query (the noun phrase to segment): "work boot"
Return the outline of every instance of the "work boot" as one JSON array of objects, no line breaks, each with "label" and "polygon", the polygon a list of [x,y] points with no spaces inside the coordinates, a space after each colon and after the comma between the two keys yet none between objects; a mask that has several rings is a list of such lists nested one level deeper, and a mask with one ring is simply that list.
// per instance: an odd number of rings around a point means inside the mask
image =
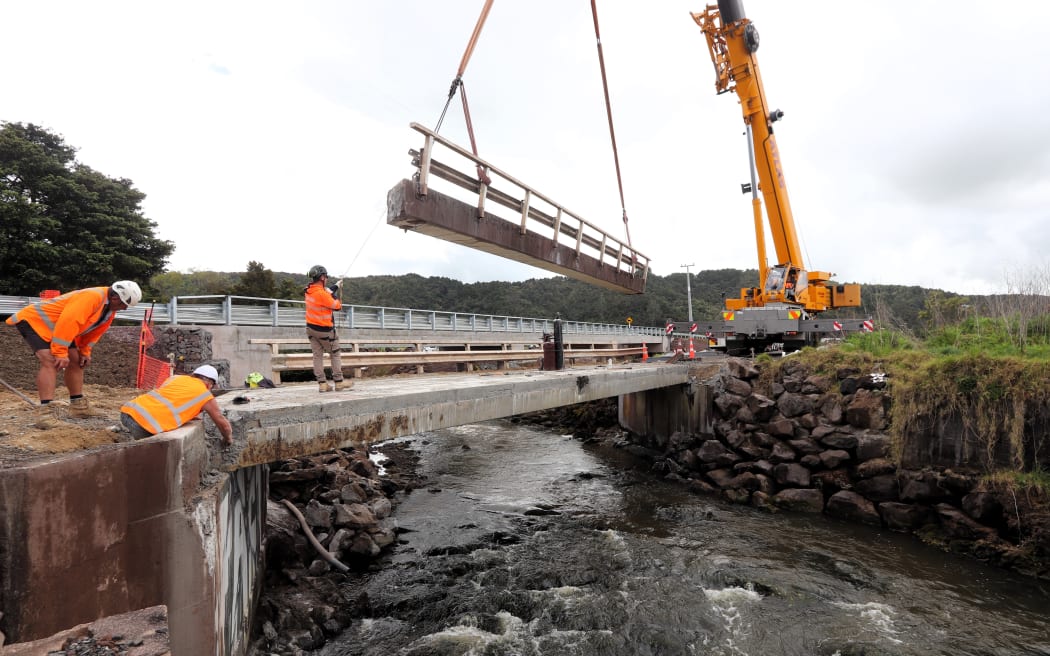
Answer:
[{"label": "work boot", "polygon": [[326,381],[324,382],[320,382],[318,383],[319,387],[319,392],[321,393],[325,393],[330,391],[328,382]]},{"label": "work boot", "polygon": [[345,379],[341,380],[335,381],[335,391],[337,392],[352,389],[353,385],[353,382]]},{"label": "work boot", "polygon": [[92,407],[86,398],[81,397],[79,398],[70,400],[69,409],[69,413],[70,417],[78,419],[84,419],[105,416],[107,413]]},{"label": "work boot", "polygon": [[63,425],[62,421],[57,418],[57,407],[51,404],[46,404],[35,407],[33,411],[34,417],[34,422],[32,425],[36,428],[43,430],[47,430],[57,428]]}]

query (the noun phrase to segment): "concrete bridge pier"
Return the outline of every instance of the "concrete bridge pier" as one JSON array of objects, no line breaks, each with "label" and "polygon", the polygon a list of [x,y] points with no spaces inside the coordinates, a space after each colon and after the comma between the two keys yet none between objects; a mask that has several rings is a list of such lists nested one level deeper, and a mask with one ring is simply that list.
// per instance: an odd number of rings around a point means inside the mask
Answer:
[{"label": "concrete bridge pier", "polygon": [[644,438],[647,442],[659,447],[665,446],[672,435],[677,432],[704,434],[713,432],[711,411],[713,398],[713,390],[692,376],[687,384],[651,389],[619,396],[619,423],[625,429]]}]

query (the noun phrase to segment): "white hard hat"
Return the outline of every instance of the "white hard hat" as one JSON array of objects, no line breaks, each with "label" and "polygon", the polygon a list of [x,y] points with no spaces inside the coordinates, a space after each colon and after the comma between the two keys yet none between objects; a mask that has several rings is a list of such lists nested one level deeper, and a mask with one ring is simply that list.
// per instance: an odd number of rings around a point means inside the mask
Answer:
[{"label": "white hard hat", "polygon": [[142,293],[138,284],[132,281],[125,280],[123,281],[118,281],[112,284],[111,289],[116,292],[123,302],[129,307],[135,306],[142,299]]},{"label": "white hard hat", "polygon": [[193,374],[212,380],[214,384],[218,384],[219,380],[219,375],[216,369],[210,365],[201,365],[193,371]]}]

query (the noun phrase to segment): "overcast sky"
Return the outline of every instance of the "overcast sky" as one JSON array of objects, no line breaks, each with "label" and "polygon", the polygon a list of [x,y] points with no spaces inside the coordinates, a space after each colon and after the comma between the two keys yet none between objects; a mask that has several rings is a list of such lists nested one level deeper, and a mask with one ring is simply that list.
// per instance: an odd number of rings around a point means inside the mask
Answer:
[{"label": "overcast sky", "polygon": [[[483,0],[179,2],[3,0],[4,34],[0,48],[5,67],[0,120],[35,123],[63,135],[82,162],[112,177],[129,178],[147,197],[143,209],[161,237],[176,242],[170,269],[243,271],[252,259],[276,271],[303,271],[318,262],[345,276],[416,273],[463,280],[524,280],[549,273],[386,225],[386,192],[414,172],[407,150],[423,145],[409,122],[435,126]],[[776,133],[794,214],[808,268],[835,272],[840,281],[917,285],[964,293],[1005,292],[1008,279],[1047,267],[1050,241],[1050,2],[1024,2],[1001,6],[968,0],[901,3],[745,0],[745,9],[762,34],[759,61],[769,102],[786,113]],[[718,96],[703,34],[688,15],[704,2],[599,0],[598,7],[633,246],[651,258],[655,274],[757,266],[749,198],[738,187],[749,178],[743,125],[735,93]],[[624,239],[589,5],[585,0],[496,0],[464,77],[481,157]],[[440,134],[468,146],[458,98]]]}]

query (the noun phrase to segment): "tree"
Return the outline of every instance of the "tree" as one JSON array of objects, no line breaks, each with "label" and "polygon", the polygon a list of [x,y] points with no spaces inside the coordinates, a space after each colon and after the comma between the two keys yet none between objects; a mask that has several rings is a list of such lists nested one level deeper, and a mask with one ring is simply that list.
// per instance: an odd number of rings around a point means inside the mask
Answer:
[{"label": "tree", "polygon": [[158,302],[166,302],[175,296],[228,295],[235,284],[231,274],[208,271],[191,271],[190,273],[168,272],[155,275],[149,280],[149,289],[156,291]]},{"label": "tree", "polygon": [[242,275],[239,281],[232,291],[233,295],[263,298],[274,298],[276,294],[276,286],[274,274],[261,263],[254,261],[250,261],[246,273]]},{"label": "tree", "polygon": [[110,178],[75,160],[75,148],[66,145],[62,137],[32,124],[3,122],[0,126],[0,292],[15,295],[34,295],[47,288],[66,290],[109,283],[118,279],[129,279],[144,283],[152,276],[163,271],[168,258],[174,250],[173,242],[158,239],[154,234],[156,224],[142,215],[141,205],[146,195],[135,189],[131,180]]}]

